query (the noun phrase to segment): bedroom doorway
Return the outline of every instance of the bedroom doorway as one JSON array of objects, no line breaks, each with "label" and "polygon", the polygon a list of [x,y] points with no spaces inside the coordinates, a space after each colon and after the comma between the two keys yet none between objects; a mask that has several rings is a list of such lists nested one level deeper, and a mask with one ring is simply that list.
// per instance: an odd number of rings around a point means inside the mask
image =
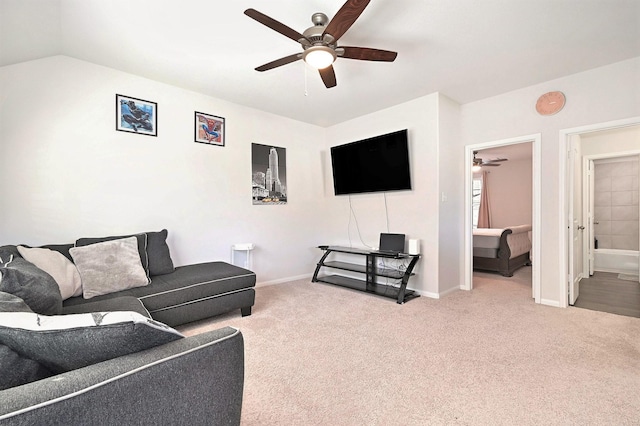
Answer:
[{"label": "bedroom doorway", "polygon": [[[517,149],[519,145],[527,144],[530,148],[531,174],[531,240],[532,246],[530,254],[532,261],[531,275],[532,289],[532,296],[536,303],[540,303],[540,271],[539,262],[535,262],[539,257],[540,238],[539,231],[540,205],[540,146],[541,134],[531,135],[479,144],[465,146],[465,159],[467,166],[465,170],[465,275],[463,290],[471,290],[473,286],[473,229],[474,225],[473,192],[473,185],[474,176],[472,168],[474,160],[474,152],[499,153],[501,149],[506,152]],[[498,220],[507,220],[502,217]]]}]

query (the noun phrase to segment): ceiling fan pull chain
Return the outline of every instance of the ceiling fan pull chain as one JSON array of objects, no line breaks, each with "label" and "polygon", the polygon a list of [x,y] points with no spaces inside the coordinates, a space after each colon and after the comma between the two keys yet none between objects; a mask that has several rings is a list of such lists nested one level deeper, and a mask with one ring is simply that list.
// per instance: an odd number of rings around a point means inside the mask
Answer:
[{"label": "ceiling fan pull chain", "polygon": [[305,64],[303,62],[304,72],[304,83],[305,87],[304,92],[305,97],[308,97],[308,93],[307,78],[307,68]]}]

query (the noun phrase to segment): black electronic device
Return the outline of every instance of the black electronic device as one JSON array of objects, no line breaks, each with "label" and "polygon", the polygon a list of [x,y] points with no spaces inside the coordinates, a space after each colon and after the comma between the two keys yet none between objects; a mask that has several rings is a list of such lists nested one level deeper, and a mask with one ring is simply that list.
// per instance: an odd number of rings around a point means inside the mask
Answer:
[{"label": "black electronic device", "polygon": [[331,147],[331,155],[335,195],[341,195],[358,193],[381,192],[411,189],[410,165],[408,147],[408,133],[406,129],[338,146]]},{"label": "black electronic device", "polygon": [[405,234],[385,233],[380,233],[379,251],[383,253],[393,253],[395,254],[404,252],[405,242]]}]

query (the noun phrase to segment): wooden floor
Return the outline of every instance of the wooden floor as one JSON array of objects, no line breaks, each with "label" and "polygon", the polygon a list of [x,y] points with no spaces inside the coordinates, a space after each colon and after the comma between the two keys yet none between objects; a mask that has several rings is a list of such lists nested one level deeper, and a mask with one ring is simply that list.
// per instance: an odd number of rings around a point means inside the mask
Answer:
[{"label": "wooden floor", "polygon": [[580,280],[579,296],[574,306],[587,309],[640,318],[640,283],[632,281],[620,280],[617,273],[595,272],[593,276]]}]

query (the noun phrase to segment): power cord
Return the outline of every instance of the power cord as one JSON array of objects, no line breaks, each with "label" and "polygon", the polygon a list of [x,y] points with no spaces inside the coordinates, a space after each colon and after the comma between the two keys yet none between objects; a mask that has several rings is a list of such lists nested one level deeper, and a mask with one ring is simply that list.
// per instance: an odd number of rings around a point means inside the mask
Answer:
[{"label": "power cord", "polygon": [[362,238],[357,219],[357,217],[353,208],[352,202],[351,195],[349,195],[349,203],[350,211],[348,227],[348,233],[350,246],[352,247],[352,243],[350,235],[351,216],[352,217],[353,216],[357,231],[359,240],[362,245],[370,249],[371,249],[375,248],[365,243]]}]

